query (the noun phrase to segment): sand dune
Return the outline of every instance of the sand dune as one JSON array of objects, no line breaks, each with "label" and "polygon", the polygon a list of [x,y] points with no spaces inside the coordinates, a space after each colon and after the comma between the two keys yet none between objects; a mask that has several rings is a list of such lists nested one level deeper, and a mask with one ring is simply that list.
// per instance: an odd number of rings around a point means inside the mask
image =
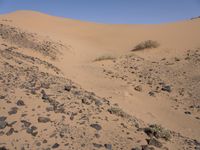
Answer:
[{"label": "sand dune", "polygon": [[[0,16],[0,97],[0,149],[117,149],[180,149],[200,149],[200,101],[199,97],[200,83],[200,18],[167,24],[146,25],[100,24],[56,17],[32,11],[19,11]],[[132,51],[137,44],[147,40],[157,41],[160,45],[155,48]]]}]

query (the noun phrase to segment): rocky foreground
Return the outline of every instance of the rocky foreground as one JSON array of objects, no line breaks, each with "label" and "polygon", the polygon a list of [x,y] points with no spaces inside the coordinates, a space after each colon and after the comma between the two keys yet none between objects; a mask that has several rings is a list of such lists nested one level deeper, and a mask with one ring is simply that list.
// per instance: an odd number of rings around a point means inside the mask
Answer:
[{"label": "rocky foreground", "polygon": [[[51,63],[59,58],[61,49],[66,48],[62,44],[36,34],[26,32],[16,27],[13,27],[1,21],[0,28],[0,124],[0,150],[11,150],[15,149],[24,150],[33,149],[43,150],[58,149],[62,150],[67,149],[72,149],[76,150],[80,149],[87,150],[85,149],[129,150],[180,149],[200,149],[200,143],[196,140],[185,137],[178,133],[166,129],[159,125],[148,125],[141,120],[124,112],[118,105],[111,105],[109,101],[83,89],[79,85],[63,76],[62,71]],[[178,105],[174,108],[178,110],[181,104],[179,97],[184,95],[187,98],[195,98],[199,97],[198,88],[195,83],[196,79],[192,80],[184,78],[180,80],[186,80],[188,84],[180,86],[179,84],[169,84],[157,76],[163,75],[178,76],[178,74],[171,74],[166,67],[184,62],[190,63],[191,59],[193,64],[199,66],[199,51],[188,51],[187,55],[183,61],[176,57],[171,65],[164,57],[160,62],[146,62],[140,58],[133,55],[114,61],[115,70],[123,69],[123,71],[115,72],[104,70],[107,75],[112,78],[120,78],[130,84],[138,91],[143,91],[141,84],[145,86],[146,92],[151,96],[156,96],[161,93],[167,94],[177,89],[179,95],[172,94],[172,100],[176,100]],[[192,104],[183,103],[186,107],[185,113],[195,113],[199,108],[197,101]],[[45,58],[30,55],[26,52],[30,51],[36,52]],[[159,75],[153,74],[152,69],[155,73],[158,67],[164,68]],[[126,76],[118,72],[133,74],[135,76]],[[177,73],[185,71],[180,68]],[[186,71],[182,77],[188,76]],[[135,61],[141,62],[135,66]],[[185,87],[190,85],[190,89]],[[197,115],[195,119],[199,119]],[[127,60],[129,65],[127,66]],[[140,66],[146,66],[145,68]]]}]

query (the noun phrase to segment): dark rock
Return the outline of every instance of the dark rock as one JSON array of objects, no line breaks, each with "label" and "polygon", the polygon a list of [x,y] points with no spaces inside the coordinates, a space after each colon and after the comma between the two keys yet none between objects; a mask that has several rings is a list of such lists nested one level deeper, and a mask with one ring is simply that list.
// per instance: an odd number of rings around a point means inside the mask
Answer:
[{"label": "dark rock", "polygon": [[142,87],[139,85],[134,88],[136,91],[142,91]]},{"label": "dark rock", "polygon": [[10,115],[12,115],[17,113],[18,109],[17,107],[12,107],[10,111],[7,113]]},{"label": "dark rock", "polygon": [[47,143],[47,140],[45,139],[44,138],[43,143]]},{"label": "dark rock", "polygon": [[152,145],[156,147],[161,148],[163,146],[161,142],[160,142],[154,138],[150,138],[152,139],[147,139],[147,143],[150,145]]},{"label": "dark rock", "polygon": [[2,116],[0,117],[0,121],[5,121],[7,118],[8,117]]},{"label": "dark rock", "polygon": [[5,134],[8,136],[12,135],[15,130],[13,129],[15,128],[10,128],[10,130]]},{"label": "dark rock", "polygon": [[100,148],[104,146],[101,144],[93,143],[93,145],[94,147],[99,148]]},{"label": "dark rock", "polygon": [[50,121],[51,120],[47,117],[38,117],[38,122],[42,123],[46,123]]},{"label": "dark rock", "polygon": [[110,144],[104,144],[105,148],[109,150],[112,150],[112,145]]},{"label": "dark rock", "polygon": [[2,96],[1,94],[0,99],[5,99],[5,96]]},{"label": "dark rock", "polygon": [[71,92],[71,86],[67,85],[65,85],[64,88],[64,90],[69,92],[70,90]]},{"label": "dark rock", "polygon": [[16,104],[19,106],[24,106],[25,105],[24,101],[20,100],[18,100]]},{"label": "dark rock", "polygon": [[4,147],[0,147],[0,150],[9,150],[7,148],[3,146]]},{"label": "dark rock", "polygon": [[84,98],[83,97],[82,102],[84,104],[89,105],[93,102],[91,100]]},{"label": "dark rock", "polygon": [[21,122],[25,125],[23,126],[28,127],[32,124],[31,123],[25,120],[21,120]]},{"label": "dark rock", "polygon": [[191,115],[191,112],[187,111],[183,113],[186,113],[184,114]]},{"label": "dark rock", "polygon": [[171,86],[167,85],[163,85],[161,90],[163,91],[170,92],[172,91]]},{"label": "dark rock", "polygon": [[148,93],[149,95],[154,97],[155,95],[156,94],[152,91],[151,91]]},{"label": "dark rock", "polygon": [[7,122],[3,121],[0,121],[0,129],[4,129],[7,125]]},{"label": "dark rock", "polygon": [[150,150],[150,149],[148,145],[142,145],[142,150]]},{"label": "dark rock", "polygon": [[60,145],[57,143],[56,143],[51,147],[54,149],[59,147]]},{"label": "dark rock", "polygon": [[90,126],[98,131],[102,129],[102,127],[98,124],[91,124]]},{"label": "dark rock", "polygon": [[44,90],[41,91],[42,97],[42,99],[45,100],[49,100],[49,97]]}]

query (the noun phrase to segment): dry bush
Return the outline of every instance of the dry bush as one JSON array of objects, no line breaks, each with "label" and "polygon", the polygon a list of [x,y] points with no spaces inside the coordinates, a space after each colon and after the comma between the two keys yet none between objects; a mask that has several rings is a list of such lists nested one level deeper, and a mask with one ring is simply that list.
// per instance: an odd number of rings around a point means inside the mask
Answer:
[{"label": "dry bush", "polygon": [[160,46],[160,45],[157,41],[147,40],[148,41],[144,41],[135,46],[135,49],[134,47],[133,51],[136,50],[141,50],[151,48],[156,48]]}]

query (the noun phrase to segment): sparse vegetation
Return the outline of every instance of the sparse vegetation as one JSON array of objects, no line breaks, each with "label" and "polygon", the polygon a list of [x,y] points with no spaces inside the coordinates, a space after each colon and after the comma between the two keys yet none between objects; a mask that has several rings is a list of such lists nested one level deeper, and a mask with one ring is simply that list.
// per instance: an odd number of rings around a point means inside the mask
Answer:
[{"label": "sparse vegetation", "polygon": [[122,110],[122,109],[116,107],[112,107],[108,109],[108,112],[111,114],[116,114],[114,115],[119,116],[123,118],[128,118],[131,116],[129,115]]},{"label": "sparse vegetation", "polygon": [[168,141],[172,138],[171,137],[170,131],[169,131],[165,129],[161,126],[156,124],[152,124],[154,125],[151,125],[148,127],[144,129],[144,131],[148,136],[153,137],[165,139],[167,141]]},{"label": "sparse vegetation", "polygon": [[149,40],[142,42],[135,46],[135,48],[131,51],[140,50],[151,48],[156,48],[160,46],[160,44],[156,41]]},{"label": "sparse vegetation", "polygon": [[107,60],[111,60],[115,59],[115,57],[108,55],[105,55],[101,56],[95,59],[94,61],[100,61]]}]

